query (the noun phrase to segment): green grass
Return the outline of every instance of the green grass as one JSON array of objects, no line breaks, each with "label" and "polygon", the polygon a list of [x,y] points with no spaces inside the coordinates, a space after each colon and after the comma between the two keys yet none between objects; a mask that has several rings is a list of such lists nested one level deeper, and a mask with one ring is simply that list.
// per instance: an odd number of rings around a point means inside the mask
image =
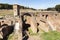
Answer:
[{"label": "green grass", "polygon": [[33,32],[30,27],[29,29],[29,33],[32,34]]},{"label": "green grass", "polygon": [[60,40],[60,32],[54,31],[50,31],[52,32],[45,32],[41,35],[43,40]]},{"label": "green grass", "polygon": [[21,34],[20,33],[16,33],[14,32],[8,36],[8,40],[18,40],[21,36]]},{"label": "green grass", "polygon": [[33,33],[32,29],[30,27],[29,29],[29,33],[32,37],[33,36],[39,35],[39,33]]},{"label": "green grass", "polygon": [[8,40],[12,40],[14,35],[13,33],[8,36]]}]

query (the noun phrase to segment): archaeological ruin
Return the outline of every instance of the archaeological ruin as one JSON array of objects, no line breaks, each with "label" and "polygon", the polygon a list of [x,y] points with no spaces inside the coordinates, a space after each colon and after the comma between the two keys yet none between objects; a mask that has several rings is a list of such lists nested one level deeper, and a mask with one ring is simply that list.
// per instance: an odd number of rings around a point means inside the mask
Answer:
[{"label": "archaeological ruin", "polygon": [[[29,32],[29,28],[33,33],[42,33],[42,32],[48,32],[48,31],[57,31],[60,32],[60,14],[57,11],[32,11],[32,10],[26,10],[24,9],[24,10],[20,10],[19,5],[15,4],[13,5],[13,9],[12,12],[13,12],[13,16],[8,15],[4,16],[4,18],[0,19],[0,38],[6,38],[7,35],[11,34],[12,32],[15,32],[16,34],[19,33],[21,35],[19,36],[18,40],[22,39],[21,40],[23,39],[24,40],[24,38],[26,35],[29,35],[31,33]],[[17,24],[18,26],[16,26]],[[15,27],[17,27],[15,28]],[[2,33],[2,35],[1,34]],[[1,11],[1,10],[0,11]],[[9,13],[9,12],[8,12]],[[18,30],[17,30],[18,29]],[[3,30],[3,31],[2,30]],[[12,31],[13,30],[13,31]],[[18,32],[17,31],[18,31]],[[2,37],[1,37],[2,36]]]}]

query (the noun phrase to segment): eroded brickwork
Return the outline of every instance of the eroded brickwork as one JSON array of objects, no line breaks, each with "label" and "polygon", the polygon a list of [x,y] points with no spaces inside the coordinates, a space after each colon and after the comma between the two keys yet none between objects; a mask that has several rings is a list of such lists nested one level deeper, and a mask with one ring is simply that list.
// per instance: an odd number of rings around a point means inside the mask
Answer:
[{"label": "eroded brickwork", "polygon": [[12,25],[13,24],[14,25],[16,20],[17,21],[18,21],[20,25],[20,30],[22,33],[24,38],[24,36],[27,30],[28,32],[30,27],[34,34],[35,33],[39,33],[43,31],[45,32],[52,31],[60,31],[60,14],[58,12],[54,11],[39,11],[41,12],[33,11],[28,11],[30,12],[26,11],[28,12],[22,12],[24,11],[21,12],[18,6],[19,5],[14,4],[16,5],[13,5],[13,9],[14,15],[13,17],[7,17],[9,18],[5,17],[5,19],[0,19],[0,21],[1,25],[5,24]]}]

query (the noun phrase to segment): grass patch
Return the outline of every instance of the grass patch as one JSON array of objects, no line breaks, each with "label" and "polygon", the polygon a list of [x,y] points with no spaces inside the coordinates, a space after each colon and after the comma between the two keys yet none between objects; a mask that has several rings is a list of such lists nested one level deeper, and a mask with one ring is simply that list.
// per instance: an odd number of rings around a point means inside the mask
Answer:
[{"label": "grass patch", "polygon": [[16,33],[14,32],[8,36],[8,40],[17,40],[22,38],[20,37],[22,37],[20,33]]},{"label": "grass patch", "polygon": [[41,35],[43,40],[60,40],[60,32],[54,31],[50,31],[52,32],[45,32]]},{"label": "grass patch", "polygon": [[32,29],[30,27],[29,29],[29,33],[31,36],[36,35],[38,35],[38,33],[33,33]]},{"label": "grass patch", "polygon": [[30,27],[29,29],[29,33],[32,34],[33,32]]},{"label": "grass patch", "polygon": [[13,33],[8,36],[8,40],[12,40],[14,35]]}]

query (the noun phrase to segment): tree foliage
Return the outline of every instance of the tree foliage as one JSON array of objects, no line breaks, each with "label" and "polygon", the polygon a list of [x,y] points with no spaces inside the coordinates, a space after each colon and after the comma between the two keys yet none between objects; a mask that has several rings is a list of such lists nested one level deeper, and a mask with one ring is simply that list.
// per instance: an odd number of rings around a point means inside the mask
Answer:
[{"label": "tree foliage", "polygon": [[12,9],[13,8],[12,5],[6,4],[1,4],[0,2],[0,9]]},{"label": "tree foliage", "polygon": [[[13,9],[13,5],[7,4],[0,3],[0,9]],[[19,8],[22,9],[30,9],[35,10],[37,9],[26,7],[19,5]]]},{"label": "tree foliage", "polygon": [[55,8],[47,8],[47,11],[55,11]]},{"label": "tree foliage", "polygon": [[60,5],[56,5],[55,7],[56,11],[60,12]]}]

